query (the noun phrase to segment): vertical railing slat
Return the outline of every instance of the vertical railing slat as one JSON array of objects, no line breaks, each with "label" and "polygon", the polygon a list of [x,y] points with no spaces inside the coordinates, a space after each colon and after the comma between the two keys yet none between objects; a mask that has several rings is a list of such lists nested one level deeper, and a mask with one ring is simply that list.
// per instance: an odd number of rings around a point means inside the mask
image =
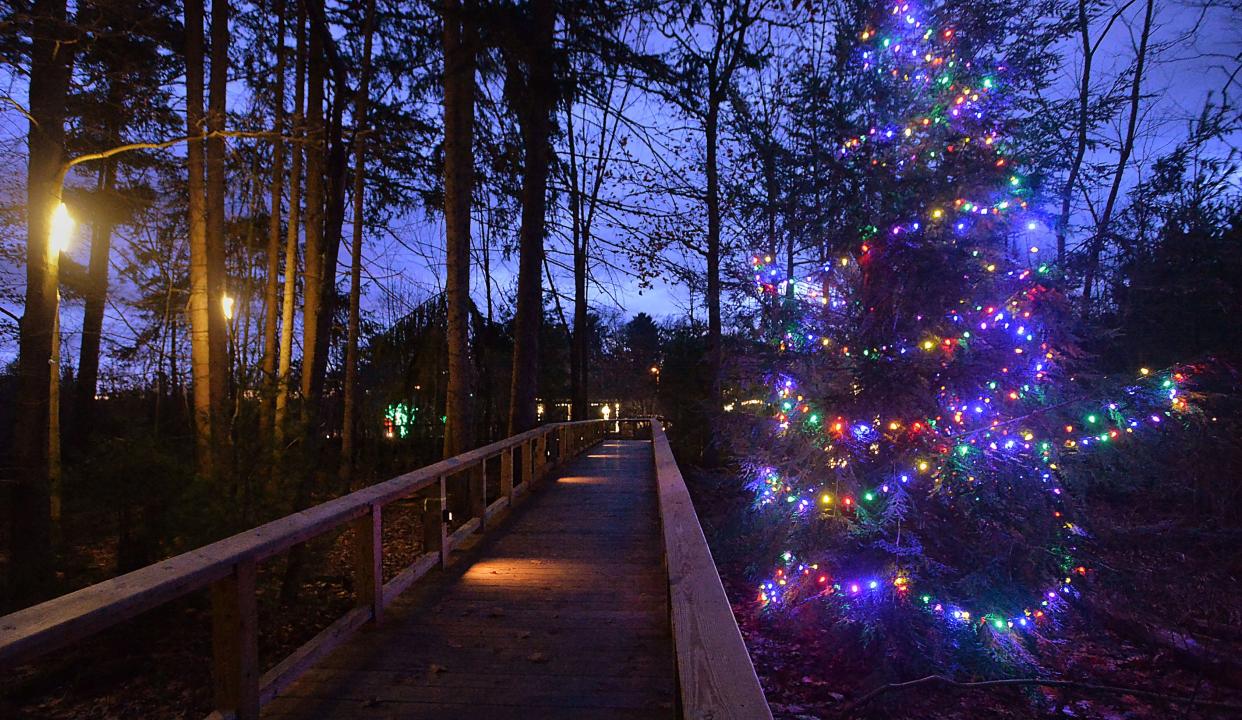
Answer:
[{"label": "vertical railing slat", "polygon": [[500,493],[509,499],[510,505],[512,505],[513,499],[513,486],[514,458],[515,446],[511,446],[501,453],[501,464]]},{"label": "vertical railing slat", "polygon": [[441,568],[447,567],[448,551],[446,538],[447,534],[445,522],[446,504],[446,480],[444,475],[440,475],[434,488],[434,495],[426,499],[424,503],[423,532],[423,547],[426,552],[439,552]]},{"label": "vertical railing slat", "polygon": [[353,558],[354,586],[357,606],[370,608],[373,621],[378,624],[382,621],[383,599],[383,588],[382,563],[383,559],[382,536],[382,506],[372,502],[369,513],[354,521]]},{"label": "vertical railing slat", "polygon": [[237,564],[230,575],[211,585],[213,663],[212,668],[215,708],[223,714],[243,720],[258,720],[260,706],[259,695],[258,626],[256,587],[257,565],[252,559]]}]

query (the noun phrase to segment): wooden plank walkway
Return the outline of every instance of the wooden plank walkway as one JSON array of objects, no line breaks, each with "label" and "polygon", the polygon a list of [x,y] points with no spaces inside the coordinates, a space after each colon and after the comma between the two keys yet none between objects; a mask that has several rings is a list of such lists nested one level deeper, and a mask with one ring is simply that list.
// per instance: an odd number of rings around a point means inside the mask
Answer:
[{"label": "wooden plank walkway", "polygon": [[498,530],[461,555],[446,572],[430,575],[386,609],[382,626],[368,626],[304,675],[262,710],[267,718],[414,718],[506,720],[512,718],[561,719],[672,718],[677,691],[651,442],[607,439],[541,482]]}]

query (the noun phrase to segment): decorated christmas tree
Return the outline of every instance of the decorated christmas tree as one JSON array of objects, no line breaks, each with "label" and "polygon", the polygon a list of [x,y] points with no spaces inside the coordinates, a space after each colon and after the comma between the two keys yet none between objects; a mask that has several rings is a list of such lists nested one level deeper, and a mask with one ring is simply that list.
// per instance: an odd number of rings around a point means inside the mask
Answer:
[{"label": "decorated christmas tree", "polygon": [[868,219],[849,231],[848,247],[799,277],[785,277],[786,262],[762,254],[751,259],[767,345],[762,377],[743,404],[746,471],[774,545],[771,570],[758,585],[757,598],[775,612],[819,602],[844,620],[921,619],[923,628],[940,622],[999,635],[1033,630],[1048,622],[1089,583],[1092,571],[1077,552],[1087,534],[1074,499],[1082,456],[1117,451],[1189,411],[1179,389],[1180,370],[1136,368],[1128,379],[1093,375],[1070,336],[1057,269],[1044,261],[1040,245],[1050,234],[1034,188],[1040,159],[1026,157],[1019,137],[1024,117],[1012,91],[1033,71],[1005,31],[987,28],[986,12],[965,4],[897,4],[878,9],[858,32],[854,60],[859,82],[873,94],[851,134],[838,140],[836,163],[861,182],[857,211]]}]

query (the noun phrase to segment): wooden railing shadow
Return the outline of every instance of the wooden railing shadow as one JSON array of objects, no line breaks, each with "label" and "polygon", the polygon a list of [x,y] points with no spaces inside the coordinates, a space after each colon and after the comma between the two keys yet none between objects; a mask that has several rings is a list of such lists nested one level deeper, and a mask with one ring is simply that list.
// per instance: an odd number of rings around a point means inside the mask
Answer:
[{"label": "wooden railing shadow", "polygon": [[[106,630],[126,620],[208,587],[211,597],[214,718],[257,719],[261,707],[316,662],[369,622],[381,622],[385,606],[433,568],[447,563],[451,552],[471,535],[486,529],[491,519],[514,503],[550,470],[598,442],[605,432],[605,422],[599,420],[547,425],[430,465],[172,558],[0,618],[0,668],[13,667]],[[259,665],[256,581],[259,564],[313,538],[347,526],[353,530],[352,565],[355,606],[265,673]],[[433,499],[425,504],[423,553],[385,584],[382,573],[384,552],[381,531],[384,506],[429,490]],[[453,531],[448,502],[449,482],[464,482],[470,517]],[[487,461],[500,457],[500,496],[488,499],[484,473]]]}]

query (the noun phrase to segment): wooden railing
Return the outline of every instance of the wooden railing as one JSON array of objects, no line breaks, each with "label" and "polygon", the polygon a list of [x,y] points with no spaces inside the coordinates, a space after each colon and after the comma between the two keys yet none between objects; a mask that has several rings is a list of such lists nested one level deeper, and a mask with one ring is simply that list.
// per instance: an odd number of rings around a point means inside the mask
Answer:
[{"label": "wooden railing", "polygon": [[764,720],[772,716],[715,565],[683,478],[675,460],[660,420],[652,418],[650,425],[656,471],[665,560],[669,585],[669,605],[676,662],[680,716],[692,720]]},{"label": "wooden railing", "polygon": [[[603,420],[546,425],[411,472],[161,562],[0,618],[0,668],[12,667],[102,631],[132,617],[202,589],[210,587],[215,717],[258,718],[259,708],[365,623],[381,621],[384,607],[431,569],[446,563],[452,550],[510,505],[550,468],[596,443],[607,431]],[[348,525],[353,527],[352,551],[356,606],[265,673],[259,668],[256,581],[258,564],[303,542]],[[383,582],[382,514],[384,506],[428,489],[433,492],[424,514],[423,553],[387,583]],[[466,483],[471,518],[451,532],[447,493],[449,478]],[[490,504],[486,495],[485,463],[500,457],[500,494]]]}]

